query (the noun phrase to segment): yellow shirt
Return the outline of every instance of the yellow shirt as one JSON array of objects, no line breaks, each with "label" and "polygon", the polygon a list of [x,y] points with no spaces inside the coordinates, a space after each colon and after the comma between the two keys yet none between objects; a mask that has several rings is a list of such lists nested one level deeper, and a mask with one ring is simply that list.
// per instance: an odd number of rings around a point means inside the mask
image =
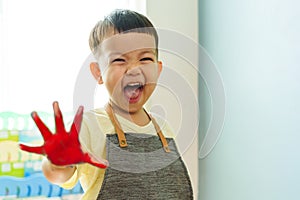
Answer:
[{"label": "yellow shirt", "polygon": [[[106,159],[106,152],[105,148],[106,140],[106,134],[112,134],[116,132],[105,110],[103,109],[97,109],[92,111],[86,112],[83,117],[83,121],[79,135],[80,142],[82,146],[83,151],[88,152],[96,158],[102,158]],[[105,169],[101,169],[93,166],[89,164],[79,164],[73,176],[65,183],[61,186],[68,189],[74,187],[79,180],[84,191],[83,200],[87,200],[96,199],[100,191],[104,176]],[[144,126],[139,126],[124,118],[116,114],[116,117],[120,124],[123,131],[130,133],[145,133],[149,134],[156,135],[156,131],[154,126],[152,122],[151,122]],[[162,119],[154,115],[154,117],[159,125],[165,137],[174,138],[173,132],[168,124]]]}]

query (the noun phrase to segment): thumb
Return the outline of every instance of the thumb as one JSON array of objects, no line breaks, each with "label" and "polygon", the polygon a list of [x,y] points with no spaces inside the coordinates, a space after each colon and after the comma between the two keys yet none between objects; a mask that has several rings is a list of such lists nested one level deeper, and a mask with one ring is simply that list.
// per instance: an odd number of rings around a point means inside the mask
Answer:
[{"label": "thumb", "polygon": [[31,152],[29,153],[34,153],[44,155],[45,153],[43,146],[34,147],[25,145],[23,144],[19,144],[19,148],[24,151]]}]

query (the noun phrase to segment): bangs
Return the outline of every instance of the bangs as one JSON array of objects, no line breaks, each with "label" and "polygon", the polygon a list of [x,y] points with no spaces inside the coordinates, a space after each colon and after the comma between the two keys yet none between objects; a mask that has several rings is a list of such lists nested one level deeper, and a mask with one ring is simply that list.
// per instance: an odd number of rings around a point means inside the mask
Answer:
[{"label": "bangs", "polygon": [[156,31],[152,24],[145,16],[133,11],[127,10],[116,10],[103,20],[108,22],[104,23],[110,27],[114,27],[115,33],[123,33],[134,32],[150,34],[150,35],[154,36],[155,40],[156,46],[158,46],[158,36]]}]

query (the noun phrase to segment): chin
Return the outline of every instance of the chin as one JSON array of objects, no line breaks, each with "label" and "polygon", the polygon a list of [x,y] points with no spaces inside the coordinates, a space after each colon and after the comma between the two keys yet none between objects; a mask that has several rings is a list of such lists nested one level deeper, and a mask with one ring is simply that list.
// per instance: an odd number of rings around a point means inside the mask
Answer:
[{"label": "chin", "polygon": [[138,105],[140,106],[134,105],[130,105],[128,111],[128,113],[132,114],[137,112],[142,109],[143,109],[143,105]]}]

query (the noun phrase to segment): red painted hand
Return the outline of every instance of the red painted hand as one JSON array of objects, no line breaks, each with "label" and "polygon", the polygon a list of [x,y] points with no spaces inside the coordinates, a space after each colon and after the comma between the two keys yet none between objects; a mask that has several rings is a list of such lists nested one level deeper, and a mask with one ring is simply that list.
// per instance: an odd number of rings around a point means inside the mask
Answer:
[{"label": "red painted hand", "polygon": [[35,122],[41,133],[44,139],[44,143],[42,146],[34,147],[28,146],[20,143],[20,148],[25,151],[33,153],[45,155],[54,165],[63,166],[76,164],[81,163],[88,163],[100,168],[106,168],[108,164],[107,160],[102,160],[96,159],[89,154],[82,151],[78,136],[81,127],[83,112],[83,107],[81,106],[79,107],[69,132],[66,132],[61,111],[58,105],[58,102],[54,102],[53,105],[54,113],[55,117],[56,133],[52,134],[50,130],[47,127],[42,121],[36,112],[32,112],[31,116]]}]

